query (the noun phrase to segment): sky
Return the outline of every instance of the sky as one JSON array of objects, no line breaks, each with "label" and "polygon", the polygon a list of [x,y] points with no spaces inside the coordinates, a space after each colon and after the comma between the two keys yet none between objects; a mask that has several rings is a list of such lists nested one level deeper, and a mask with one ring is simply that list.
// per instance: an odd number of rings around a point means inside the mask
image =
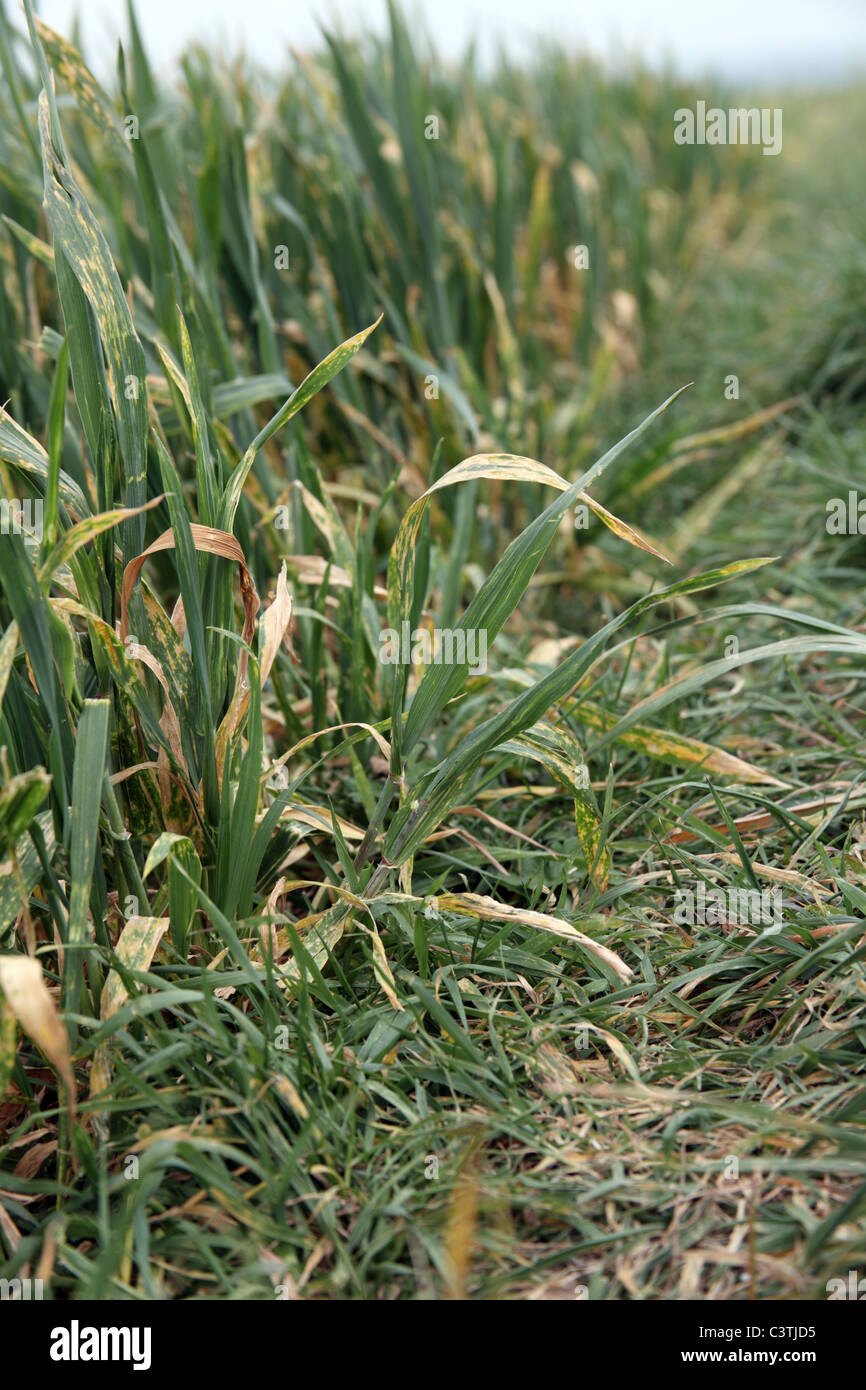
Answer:
[{"label": "sky", "polygon": [[[500,44],[517,57],[539,37],[615,59],[635,51],[656,64],[671,58],[682,75],[699,76],[711,71],[733,82],[840,82],[853,72],[866,73],[866,0],[679,0],[410,0],[406,10],[420,16],[444,56],[457,56],[471,37],[477,38],[481,54],[491,56]],[[158,67],[167,67],[190,39],[214,42],[233,52],[240,46],[262,63],[276,66],[288,46],[304,49],[316,46],[322,20],[340,20],[348,33],[366,27],[385,29],[387,0],[138,0],[137,13],[149,54]],[[116,38],[123,32],[125,7],[121,0],[38,0],[37,10],[49,25],[68,35],[74,14],[79,14],[91,65],[101,77],[113,69]]]}]

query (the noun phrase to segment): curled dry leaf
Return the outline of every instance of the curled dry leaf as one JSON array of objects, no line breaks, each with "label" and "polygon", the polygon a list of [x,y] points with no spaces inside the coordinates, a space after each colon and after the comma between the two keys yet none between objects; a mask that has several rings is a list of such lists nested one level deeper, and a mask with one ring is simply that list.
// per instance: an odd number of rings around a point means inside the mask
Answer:
[{"label": "curled dry leaf", "polygon": [[467,893],[459,894],[438,895],[436,899],[437,908],[458,912],[490,920],[513,921],[558,935],[577,944],[612,969],[623,983],[629,983],[633,974],[632,970],[616,953],[592,939],[564,920],[550,915],[499,903],[486,896]]},{"label": "curled dry leaf", "polygon": [[[268,677],[281,642],[288,634],[292,618],[293,602],[286,583],[286,566],[284,561],[278,579],[275,599],[267,608],[263,617],[264,639],[261,657],[260,680],[263,686]],[[216,743],[216,760],[218,776],[221,784],[224,765],[229,743],[241,726],[249,704],[250,692],[247,676],[248,660],[244,651],[239,664],[238,676],[232,700],[218,731]],[[247,630],[245,624],[243,637],[248,643]]]},{"label": "curled dry leaf", "polygon": [[262,685],[267,680],[281,642],[286,638],[291,623],[293,608],[293,600],[286,583],[286,565],[285,560],[281,567],[274,600],[265,611],[263,618],[264,639],[261,660],[261,677]]},{"label": "curled dry leaf", "polygon": [[75,1114],[75,1081],[70,1057],[68,1037],[44,978],[40,962],[33,957],[21,955],[0,956],[0,988],[7,1004],[23,1029],[46,1056],[64,1083],[70,1120]]},{"label": "curled dry leaf", "polygon": [[56,1151],[58,1146],[57,1140],[49,1140],[42,1143],[33,1144],[21,1157],[15,1167],[14,1172],[15,1176],[26,1181],[35,1176],[46,1159]]},{"label": "curled dry leaf", "polygon": [[[479,478],[507,481],[523,481],[543,483],[565,492],[572,485],[548,466],[528,457],[505,454],[478,454],[467,458],[436,481],[409,509],[403,523],[407,528],[407,539],[414,539],[428,498],[440,489],[458,482]],[[668,557],[635,529],[611,513],[585,491],[581,491],[576,499],[585,505],[612,531],[630,544],[668,563]]]},{"label": "curled dry leaf", "polygon": [[[346,570],[318,555],[289,555],[285,559],[297,576],[299,582],[319,586],[323,581],[327,571],[329,587],[351,588],[355,582]],[[387,590],[383,585],[373,584],[373,596],[379,598],[387,598]]]},{"label": "curled dry leaf", "polygon": [[390,744],[374,726],[362,721],[348,721],[321,729],[304,737],[272,763],[274,767],[279,767],[288,763],[296,753],[326,735],[352,728],[364,729],[377,744],[390,768]]},{"label": "curled dry leaf", "polygon": [[[244,622],[241,637],[247,648],[252,645],[259,602],[257,591],[242,548],[234,535],[225,531],[191,522],[190,529],[195,549],[234,561],[239,567],[241,596],[244,610]],[[248,653],[241,649],[233,698],[218,732],[216,744],[217,771],[221,783],[224,759],[229,740],[239,726],[249,697],[248,670]],[[132,592],[146,560],[156,553],[176,548],[173,528],[168,528],[148,547],[127,564],[123,574],[121,598],[120,637],[125,642],[129,634],[128,607]],[[185,626],[185,615],[182,605],[176,606],[171,621],[180,635]]]},{"label": "curled dry leaf", "polygon": [[[253,579],[240,544],[231,533],[191,522],[190,529],[195,549],[234,561],[239,565],[241,593],[245,616],[242,638],[250,646],[253,637],[255,617],[258,610],[258,598]],[[170,528],[165,531],[148,547],[126,565],[123,575],[121,596],[120,637],[124,642],[129,633],[128,616],[128,604],[137,579],[148,558],[159,552],[175,548],[174,530]]]},{"label": "curled dry leaf", "polygon": [[[284,825],[304,826],[328,835],[333,835],[332,811],[311,803],[291,802],[280,814],[280,823]],[[345,840],[360,842],[364,837],[364,832],[343,817],[334,817]],[[258,819],[264,819],[262,814]]]}]

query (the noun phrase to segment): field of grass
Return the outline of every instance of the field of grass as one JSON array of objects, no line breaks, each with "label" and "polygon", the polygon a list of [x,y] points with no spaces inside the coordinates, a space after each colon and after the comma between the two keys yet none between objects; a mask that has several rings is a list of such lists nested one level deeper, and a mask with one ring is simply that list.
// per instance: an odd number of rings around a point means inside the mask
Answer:
[{"label": "field of grass", "polygon": [[[641,67],[619,75],[551,50],[520,64],[446,66],[395,9],[388,41],[331,38],[268,75],[195,49],[172,81],[153,75],[133,15],[110,91],[96,82],[77,46],[33,18],[0,12],[0,850],[0,1277],[42,1278],[49,1299],[825,1299],[827,1282],[866,1262],[866,691],[866,423],[866,91],[711,94],[714,102],[784,109],[784,150],[674,144],[674,112],[708,93]],[[390,662],[382,631],[456,631],[451,663]],[[772,927],[736,908],[761,890],[775,896]],[[700,921],[681,906],[717,889],[727,904]],[[854,512],[848,535],[827,526],[832,498]]]}]

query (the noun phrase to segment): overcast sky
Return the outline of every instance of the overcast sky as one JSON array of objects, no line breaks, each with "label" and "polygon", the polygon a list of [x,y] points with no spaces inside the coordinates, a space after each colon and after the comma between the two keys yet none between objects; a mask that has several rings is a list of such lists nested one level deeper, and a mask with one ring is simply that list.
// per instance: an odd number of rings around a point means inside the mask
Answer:
[{"label": "overcast sky", "polygon": [[[583,45],[604,56],[637,50],[654,62],[672,56],[681,72],[695,76],[712,69],[733,81],[840,80],[852,71],[866,72],[866,0],[685,0],[415,0],[407,9],[422,16],[443,54],[456,56],[473,34],[488,54],[500,43],[517,55],[538,35],[571,46]],[[339,15],[350,32],[366,24],[381,30],[385,24],[386,0],[139,0],[137,11],[149,53],[158,65],[168,64],[190,38],[219,43],[232,51],[241,45],[258,60],[271,65],[279,62],[288,44],[302,48],[316,45],[320,21]],[[92,65],[102,74],[113,69],[113,51],[126,8],[119,0],[39,0],[38,11],[51,26],[68,34],[74,13],[80,15]]]}]

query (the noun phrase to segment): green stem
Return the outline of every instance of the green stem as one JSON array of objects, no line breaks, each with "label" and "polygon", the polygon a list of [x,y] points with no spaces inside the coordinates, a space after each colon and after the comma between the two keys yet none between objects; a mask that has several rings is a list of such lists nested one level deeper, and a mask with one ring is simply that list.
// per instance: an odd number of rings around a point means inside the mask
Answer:
[{"label": "green stem", "polygon": [[355,870],[359,871],[367,860],[379,829],[383,822],[398,784],[390,774],[385,784],[363,840],[358,850],[354,863]]},{"label": "green stem", "polygon": [[135,895],[139,898],[139,903],[146,909],[148,902],[147,892],[133,854],[117,802],[115,791],[106,772],[104,781],[103,800],[111,829],[117,836],[117,851],[122,863],[124,874]]}]

